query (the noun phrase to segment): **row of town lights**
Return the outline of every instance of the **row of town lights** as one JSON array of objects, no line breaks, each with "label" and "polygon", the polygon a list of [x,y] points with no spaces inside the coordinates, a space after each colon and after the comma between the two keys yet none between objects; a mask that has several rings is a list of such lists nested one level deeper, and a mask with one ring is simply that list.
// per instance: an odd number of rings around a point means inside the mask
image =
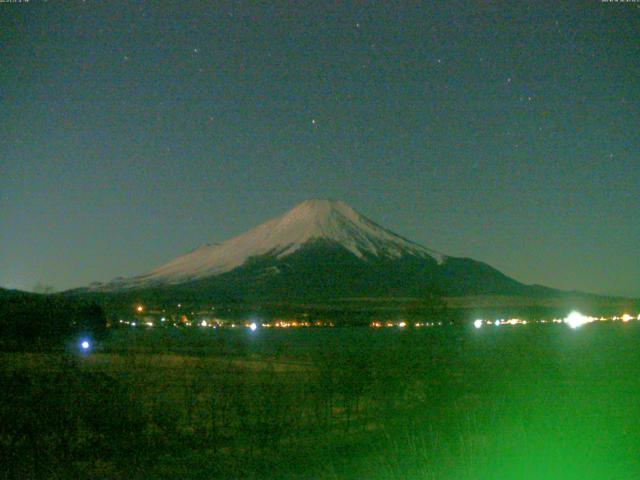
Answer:
[{"label": "row of town lights", "polygon": [[[259,324],[254,321],[250,323],[244,323],[245,327],[252,331],[256,331],[260,325],[266,328],[275,327],[283,327],[281,328],[296,327],[327,326],[331,327],[335,326],[333,322],[316,321],[312,322],[306,320],[302,321],[294,320],[277,320],[273,323],[269,322]],[[204,319],[195,324],[201,327],[209,327],[216,328],[219,326],[224,326],[226,322],[215,320],[211,321]],[[172,322],[175,327],[180,325],[187,326],[191,326],[195,323],[186,320],[184,316],[181,322]],[[134,327],[137,325],[137,321],[131,321],[120,319],[118,323]],[[134,309],[136,313],[144,313],[144,305],[136,305]],[[145,325],[152,328],[156,325],[151,321],[141,322],[140,325]],[[167,318],[163,316],[159,321],[163,323],[167,322]],[[230,327],[243,326],[231,322]],[[181,303],[176,305],[181,308]],[[215,306],[210,309],[214,310]]]},{"label": "row of town lights", "polygon": [[[551,320],[540,320],[533,323],[562,323],[566,324],[573,329],[576,329],[588,323],[591,323],[597,321],[619,321],[628,322],[635,319],[640,320],[640,314],[636,317],[626,313],[621,316],[603,317],[598,317],[586,316],[576,311],[572,311],[568,316],[563,319],[555,318]],[[480,329],[485,325],[491,325],[498,326],[507,324],[510,325],[526,325],[529,321],[514,318],[512,319],[499,319],[492,321],[480,319],[476,319],[473,324],[476,329]]]},{"label": "row of town lights", "polygon": [[[576,311],[572,311],[568,316],[563,319],[555,318],[551,320],[540,320],[532,323],[564,323],[574,329],[578,328],[584,324],[596,321],[615,321],[620,320],[624,322],[630,321],[636,318],[627,313],[621,316],[605,317],[594,317],[586,316]],[[509,319],[497,319],[492,321],[480,319],[476,319],[473,324],[476,329],[480,329],[485,325],[492,325],[496,326],[505,325],[527,325],[529,321],[516,318]],[[372,321],[369,326],[377,328],[398,326],[396,327],[405,328],[408,324],[404,321],[395,322],[387,321],[388,322]],[[281,321],[273,324],[274,327],[305,326],[311,326],[310,322],[298,322],[294,321],[290,322]],[[427,322],[423,323],[415,323],[414,327],[431,326],[441,326],[443,322]],[[249,324],[244,324],[252,331],[257,331],[258,325],[255,321]],[[216,324],[209,324],[206,320],[202,320],[200,326],[206,327],[212,325],[215,329]],[[135,307],[137,313],[141,313],[145,310],[141,304]],[[125,322],[120,319],[120,323],[125,323],[135,327],[137,322]],[[153,326],[153,322],[144,322],[148,326]],[[264,327],[269,327],[273,325],[270,324],[263,324]],[[162,317],[161,322],[165,322],[167,317]],[[87,350],[90,346],[85,347],[83,343],[82,348]],[[637,318],[640,322],[640,314]],[[182,305],[178,303],[178,308]],[[328,325],[333,326],[330,322]],[[234,323],[231,327],[235,327]]]}]

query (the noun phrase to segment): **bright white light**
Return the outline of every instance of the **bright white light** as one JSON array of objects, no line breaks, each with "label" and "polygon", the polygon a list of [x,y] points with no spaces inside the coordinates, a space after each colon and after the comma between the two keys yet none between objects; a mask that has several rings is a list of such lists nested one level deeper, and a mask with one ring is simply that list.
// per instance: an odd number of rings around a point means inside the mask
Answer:
[{"label": "bright white light", "polygon": [[85,340],[81,342],[81,346],[83,350],[88,350],[90,347],[90,342],[86,340]]},{"label": "bright white light", "polygon": [[588,318],[580,313],[576,311],[572,311],[563,321],[571,327],[571,328],[575,329],[583,325],[588,322]]},{"label": "bright white light", "polygon": [[257,329],[257,324],[254,322],[250,324],[249,327],[251,331],[256,331]]},{"label": "bright white light", "polygon": [[622,320],[625,322],[629,322],[628,321],[632,320],[632,316],[626,313],[622,316]]},{"label": "bright white light", "polygon": [[201,325],[202,327],[206,327],[207,325],[207,324],[206,320],[202,320]]},{"label": "bright white light", "polygon": [[501,324],[500,321],[501,320],[495,320],[494,324],[495,326],[499,326]]},{"label": "bright white light", "polygon": [[407,324],[403,321],[398,324],[398,325],[400,328],[404,328],[406,325]]},{"label": "bright white light", "polygon": [[477,329],[481,328],[483,323],[484,322],[480,319],[478,319],[474,321],[474,327]]}]

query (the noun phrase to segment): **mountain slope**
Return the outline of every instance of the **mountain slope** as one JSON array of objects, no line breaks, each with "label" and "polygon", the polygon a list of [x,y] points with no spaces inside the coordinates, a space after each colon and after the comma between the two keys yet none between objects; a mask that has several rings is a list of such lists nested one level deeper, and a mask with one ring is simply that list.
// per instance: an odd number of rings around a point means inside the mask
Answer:
[{"label": "mountain slope", "polygon": [[93,284],[89,290],[118,292],[154,289],[170,296],[174,293],[197,298],[219,297],[245,299],[278,298],[333,298],[361,296],[419,296],[430,290],[453,295],[502,294],[528,294],[538,290],[510,278],[488,265],[471,259],[449,257],[410,241],[382,227],[341,202],[326,200],[307,200],[284,214],[221,244],[203,246],[145,274],[128,279],[119,279],[107,284]]},{"label": "mountain slope", "polygon": [[[282,259],[292,254],[310,242],[321,240],[329,241],[344,248],[360,259],[367,257],[399,258],[406,255],[443,260],[442,255],[405,239],[373,222],[342,202],[315,199],[303,202],[285,214],[269,221],[239,236],[217,245],[205,245],[150,272],[128,280],[123,279],[106,286],[113,288],[135,288],[163,284],[178,284],[223,274],[241,266],[251,258],[266,255]],[[98,288],[106,287],[99,284]]]},{"label": "mountain slope", "polygon": [[530,294],[534,288],[519,283],[487,265],[473,260],[447,257],[440,263],[429,257],[407,255],[399,258],[369,256],[361,260],[343,247],[326,240],[316,240],[306,244],[285,258],[268,255],[253,258],[240,267],[226,273],[178,285],[163,287],[191,298],[205,297],[213,292],[227,298],[250,300],[271,299],[326,299],[364,297],[420,297],[436,292],[451,295],[482,295],[503,293],[514,294]]}]

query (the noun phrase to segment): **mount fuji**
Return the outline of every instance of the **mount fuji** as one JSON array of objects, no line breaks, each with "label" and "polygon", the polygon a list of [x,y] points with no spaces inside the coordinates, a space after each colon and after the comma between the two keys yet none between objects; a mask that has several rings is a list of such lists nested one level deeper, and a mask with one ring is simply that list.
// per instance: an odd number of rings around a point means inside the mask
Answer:
[{"label": "mount fuji", "polygon": [[301,203],[286,213],[222,243],[202,246],[147,273],[126,279],[120,278],[108,283],[96,283],[89,286],[90,291],[115,292],[146,290],[187,293],[197,298],[228,297],[247,299],[319,297],[328,298],[353,297],[385,297],[416,296],[434,290],[449,295],[507,294],[528,294],[543,287],[525,285],[510,278],[486,264],[472,259],[451,257],[408,240],[372,221],[343,202],[314,198]]}]

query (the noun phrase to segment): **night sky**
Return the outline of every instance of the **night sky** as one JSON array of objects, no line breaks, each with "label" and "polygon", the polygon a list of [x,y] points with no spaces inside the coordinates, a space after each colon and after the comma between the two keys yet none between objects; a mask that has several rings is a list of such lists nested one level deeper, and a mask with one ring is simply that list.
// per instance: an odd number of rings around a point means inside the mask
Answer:
[{"label": "night sky", "polygon": [[444,253],[482,260],[525,283],[640,297],[640,3],[554,2],[413,2],[348,5],[341,2],[274,2],[261,6],[236,2],[32,2],[0,4],[0,286],[31,290],[37,282],[59,290],[142,273],[198,246],[232,237],[314,196],[338,199],[399,234]]}]

